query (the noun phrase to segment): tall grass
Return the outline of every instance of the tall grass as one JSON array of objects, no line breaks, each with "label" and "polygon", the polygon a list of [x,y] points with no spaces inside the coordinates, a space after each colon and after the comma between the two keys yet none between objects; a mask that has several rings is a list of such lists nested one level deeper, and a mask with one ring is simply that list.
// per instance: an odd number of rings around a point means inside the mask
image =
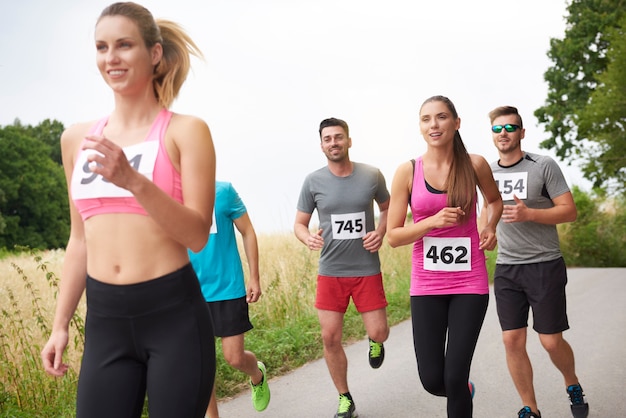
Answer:
[{"label": "tall grass", "polygon": [[[0,250],[0,306],[2,317],[0,324],[0,417],[71,417],[75,415],[74,409],[76,386],[84,335],[83,322],[85,307],[83,299],[71,324],[70,334],[73,344],[69,344],[65,359],[71,367],[66,377],[54,379],[44,373],[39,356],[41,348],[49,336],[58,288],[58,275],[64,254],[63,250],[40,252],[9,253]],[[322,355],[322,346],[314,303],[319,252],[311,252],[291,234],[259,235],[260,267],[263,295],[260,302],[250,305],[251,319],[255,328],[246,334],[246,348],[252,350],[267,365],[269,376],[282,374]],[[564,256],[569,265],[584,266],[625,266],[626,224],[624,220],[624,199],[613,200],[612,211],[601,210],[605,204],[596,197],[574,190],[580,217],[576,223],[559,227]],[[395,324],[410,317],[409,289],[411,246],[393,249],[385,243],[380,251],[385,289],[389,305],[387,311],[390,324]],[[216,388],[219,398],[231,397],[246,385],[246,376],[225,364],[218,340]],[[365,337],[365,331],[359,315],[351,304],[345,317],[344,340],[348,342]],[[487,267],[491,278],[493,273],[497,251],[489,251],[487,255]],[[608,262],[598,254],[615,254]],[[596,223],[601,216],[602,226]],[[580,255],[593,254],[591,258]]]},{"label": "tall grass", "polygon": [[[71,369],[64,378],[53,378],[44,373],[39,354],[50,333],[58,288],[58,278],[64,254],[62,250],[41,252],[29,251],[5,256],[0,263],[0,306],[3,312],[0,327],[0,417],[73,417],[75,413],[75,394],[84,334],[82,318],[85,312],[84,297],[71,324],[70,334],[71,342],[64,357]],[[250,306],[251,319],[255,328],[246,334],[246,348],[253,351],[267,365],[270,377],[281,374],[323,355],[317,316],[314,303],[319,252],[311,252],[291,234],[259,235],[260,267],[263,295],[260,301]],[[389,304],[388,313],[390,325],[410,317],[410,306],[408,294],[410,271],[410,246],[393,250],[386,243],[380,250],[385,288]],[[223,358],[218,339],[216,385],[219,398],[234,396],[246,383],[246,376],[227,365]],[[365,337],[365,331],[359,316],[352,304],[346,315],[344,340],[348,342]]]},{"label": "tall grass", "polygon": [[84,332],[82,319],[83,305],[71,321],[71,335],[74,343],[68,346],[67,359],[72,367],[64,379],[53,379],[46,375],[42,367],[39,353],[50,332],[51,317],[58,288],[58,279],[54,271],[60,267],[61,250],[41,254],[33,251],[6,257],[0,265],[0,273],[3,278],[3,285],[0,289],[2,321],[0,327],[0,411],[3,417],[71,417],[75,415],[73,404],[75,399],[78,360],[82,349]]}]

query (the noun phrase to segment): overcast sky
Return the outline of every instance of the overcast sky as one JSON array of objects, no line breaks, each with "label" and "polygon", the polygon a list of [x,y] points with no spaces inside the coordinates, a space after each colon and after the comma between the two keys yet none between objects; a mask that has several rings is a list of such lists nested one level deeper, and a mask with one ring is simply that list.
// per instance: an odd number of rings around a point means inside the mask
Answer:
[{"label": "overcast sky", "polygon": [[[247,206],[252,220],[259,233],[288,232],[292,229],[299,190],[305,175],[327,163],[319,147],[318,123],[330,116],[347,120],[353,141],[350,158],[379,167],[390,185],[397,165],[426,151],[418,126],[419,107],[426,98],[440,94],[450,97],[462,119],[460,131],[469,152],[483,155],[490,162],[498,157],[491,140],[487,112],[499,105],[518,106],[526,128],[525,151],[553,154],[538,148],[545,136],[532,113],[545,102],[548,88],[542,77],[551,64],[547,56],[551,38],[564,38],[566,0],[480,1],[350,0],[148,0],[141,2],[158,18],[166,18],[182,24],[205,54],[205,61],[194,60],[192,72],[171,110],[201,116],[211,127],[218,158],[217,177],[233,182]],[[111,1],[56,0],[2,1],[0,13],[0,125],[11,124],[18,117],[22,123],[36,125],[46,119],[56,119],[66,125],[96,119],[109,114],[113,107],[112,94],[101,78],[95,65],[94,26],[99,14]],[[586,187],[576,165],[560,163],[570,183]]]}]

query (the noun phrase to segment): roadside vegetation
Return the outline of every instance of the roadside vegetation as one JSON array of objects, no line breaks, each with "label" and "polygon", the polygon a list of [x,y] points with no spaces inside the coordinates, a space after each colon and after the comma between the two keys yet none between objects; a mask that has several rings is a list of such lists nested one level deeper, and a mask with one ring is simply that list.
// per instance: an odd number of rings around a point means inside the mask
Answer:
[{"label": "roadside vegetation", "polygon": [[[0,251],[0,306],[2,317],[0,324],[0,418],[53,417],[73,417],[76,388],[84,335],[83,322],[85,307],[83,299],[71,325],[70,344],[65,358],[72,367],[65,377],[56,379],[46,375],[42,368],[39,353],[50,332],[64,250],[28,250],[22,249]],[[318,254],[303,247],[292,234],[259,235],[262,285],[264,293],[260,302],[250,306],[251,318],[255,328],[246,335],[246,345],[266,363],[270,377],[281,375],[323,355],[316,310],[314,306]],[[626,267],[626,200],[587,193],[574,187],[574,196],[578,209],[578,218],[576,222],[559,226],[563,253],[569,267]],[[394,249],[385,244],[380,251],[385,287],[389,304],[388,313],[390,324],[396,324],[410,317],[409,293],[411,246]],[[217,396],[222,399],[233,396],[246,387],[246,376],[227,365],[222,356],[220,344],[217,344]],[[347,313],[344,340],[346,344],[365,337],[365,329],[352,303]],[[487,267],[492,277],[497,251],[487,252]]]}]

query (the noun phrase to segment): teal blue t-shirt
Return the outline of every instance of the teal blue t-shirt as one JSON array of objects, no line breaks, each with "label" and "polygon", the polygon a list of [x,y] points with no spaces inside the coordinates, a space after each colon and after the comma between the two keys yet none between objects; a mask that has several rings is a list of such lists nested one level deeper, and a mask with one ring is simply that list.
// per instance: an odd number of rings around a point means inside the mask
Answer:
[{"label": "teal blue t-shirt", "polygon": [[207,244],[198,254],[188,250],[191,263],[198,277],[205,300],[211,302],[236,299],[246,295],[243,270],[235,233],[234,221],[246,213],[246,208],[235,189],[231,183],[217,181],[216,186],[213,226]]}]

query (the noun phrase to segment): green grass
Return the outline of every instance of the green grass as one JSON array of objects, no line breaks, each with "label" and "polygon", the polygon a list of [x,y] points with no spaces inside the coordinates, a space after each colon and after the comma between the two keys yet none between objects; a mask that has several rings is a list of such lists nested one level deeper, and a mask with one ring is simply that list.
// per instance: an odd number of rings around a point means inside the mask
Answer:
[{"label": "green grass", "polygon": [[[5,270],[0,272],[6,279],[0,287],[2,318],[0,325],[0,418],[53,417],[73,417],[79,365],[84,333],[82,318],[84,314],[84,299],[73,320],[70,330],[72,341],[68,347],[65,359],[72,366],[64,378],[52,378],[43,371],[39,354],[49,335],[58,287],[58,278],[54,271],[60,271],[63,252],[41,253],[34,251],[20,254],[6,254],[1,264]],[[261,301],[250,306],[251,320],[256,327],[246,334],[246,349],[253,351],[267,366],[269,378],[283,374],[322,356],[322,344],[316,310],[314,306],[318,253],[309,251],[290,234],[259,237],[263,294]],[[389,321],[392,325],[410,317],[409,287],[411,246],[393,250],[385,244],[380,251],[388,303]],[[233,396],[247,386],[247,376],[229,366],[223,358],[219,338],[216,345],[217,359],[216,385],[218,398]],[[345,317],[344,340],[348,343],[364,337],[365,331],[360,315],[351,304]]]},{"label": "green grass", "polygon": [[[27,251],[20,254],[0,249],[0,276],[3,280],[0,286],[0,418],[73,417],[77,379],[84,332],[82,320],[85,308],[83,299],[72,322],[70,331],[71,341],[65,356],[72,368],[64,378],[54,379],[44,373],[38,354],[49,335],[58,287],[56,272],[60,272],[64,252],[60,250],[41,253]],[[251,319],[255,328],[246,334],[246,348],[252,351],[267,365],[269,377],[281,375],[323,355],[316,309],[314,305],[318,252],[309,252],[292,234],[276,235],[259,236],[260,266],[263,294],[261,301],[250,306]],[[564,257],[568,265],[586,267],[626,267],[626,241],[625,202],[623,198],[606,201],[575,189],[574,193],[579,214],[577,222],[559,226]],[[387,310],[390,326],[411,317],[409,293],[412,245],[392,249],[385,243],[380,252],[385,289],[389,305]],[[231,397],[247,385],[247,376],[225,364],[218,339],[216,385],[218,398]],[[365,330],[359,314],[351,303],[345,318],[344,339],[346,343],[365,337]],[[487,268],[492,281],[497,251],[489,251],[487,255]]]}]

